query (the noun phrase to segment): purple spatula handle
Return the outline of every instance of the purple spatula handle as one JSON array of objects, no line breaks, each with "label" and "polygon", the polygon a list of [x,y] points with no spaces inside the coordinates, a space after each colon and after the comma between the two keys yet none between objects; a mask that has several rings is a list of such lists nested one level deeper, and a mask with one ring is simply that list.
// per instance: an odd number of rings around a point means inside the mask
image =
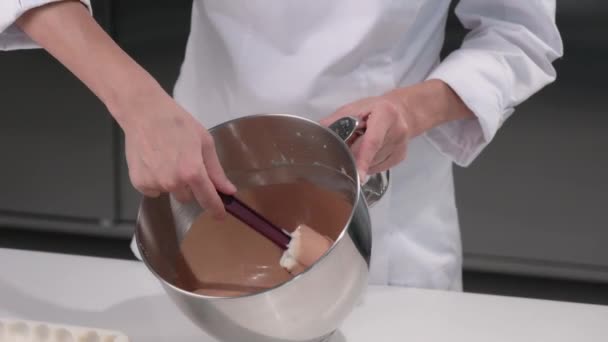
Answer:
[{"label": "purple spatula handle", "polygon": [[235,197],[230,195],[219,193],[227,212],[229,213],[270,240],[283,250],[286,250],[291,238],[289,235],[266,219],[244,203]]}]

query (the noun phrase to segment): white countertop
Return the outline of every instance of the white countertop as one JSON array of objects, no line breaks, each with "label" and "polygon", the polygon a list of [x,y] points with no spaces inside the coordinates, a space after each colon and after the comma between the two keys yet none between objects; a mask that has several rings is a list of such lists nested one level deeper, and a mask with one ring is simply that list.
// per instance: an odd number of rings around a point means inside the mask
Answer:
[{"label": "white countertop", "polygon": [[[140,262],[13,250],[0,248],[0,318],[18,318],[72,325],[77,325],[123,331],[135,342],[164,342],[168,341],[193,342],[213,342],[210,338],[186,319],[164,294],[158,282]],[[505,341],[511,342],[526,341],[541,342],[608,341],[608,307],[603,306],[415,289],[380,287],[371,286],[364,303],[352,313],[331,342],[407,341],[472,342]]]}]

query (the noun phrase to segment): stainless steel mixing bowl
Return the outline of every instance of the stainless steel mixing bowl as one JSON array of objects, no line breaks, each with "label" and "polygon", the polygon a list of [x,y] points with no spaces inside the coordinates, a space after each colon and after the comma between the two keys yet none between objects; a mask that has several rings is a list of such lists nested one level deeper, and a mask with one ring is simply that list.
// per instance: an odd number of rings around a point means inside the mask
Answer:
[{"label": "stainless steel mixing bowl", "polygon": [[[366,187],[360,185],[354,160],[347,144],[357,133],[357,120],[350,118],[339,120],[329,130],[312,121],[291,115],[265,114],[244,117],[224,123],[211,129],[221,163],[232,181],[239,188],[290,182],[301,178],[343,194],[352,202],[353,209],[347,224],[336,233],[338,237],[331,249],[313,266],[290,281],[259,293],[238,297],[207,297],[186,291],[177,285],[176,259],[180,243],[192,223],[202,212],[197,203],[181,204],[166,194],[156,198],[145,197],[141,203],[136,228],[136,241],[144,262],[150,270],[160,281],[166,292],[179,308],[196,324],[213,337],[226,342],[242,342],[322,341],[332,334],[351,311],[366,288],[371,251],[371,226],[366,197],[371,204],[382,196],[388,184],[388,172],[372,176]],[[283,201],[276,205],[288,205],[288,201]]]}]

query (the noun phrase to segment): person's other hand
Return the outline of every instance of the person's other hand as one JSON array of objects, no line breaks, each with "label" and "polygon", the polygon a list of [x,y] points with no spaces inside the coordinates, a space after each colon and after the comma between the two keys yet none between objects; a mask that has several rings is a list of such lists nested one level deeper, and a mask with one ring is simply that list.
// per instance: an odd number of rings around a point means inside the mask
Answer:
[{"label": "person's other hand", "polygon": [[357,139],[351,148],[357,163],[358,170],[362,181],[368,175],[384,171],[396,165],[405,159],[409,140],[446,121],[473,117],[473,114],[447,84],[439,80],[430,80],[409,87],[399,88],[380,96],[365,98],[343,106],[320,122],[323,126],[328,126],[340,118],[347,116],[353,116],[362,121],[365,133]]},{"label": "person's other hand", "polygon": [[406,155],[408,138],[412,135],[409,117],[410,109],[390,93],[384,95],[365,98],[343,106],[331,115],[320,121],[322,125],[327,126],[339,119],[346,116],[359,118],[361,127],[365,129],[365,133],[355,141],[351,147],[361,179],[365,179],[367,175],[387,170],[402,161]]},{"label": "person's other hand", "polygon": [[128,112],[128,116],[118,113],[117,117],[126,118],[121,125],[125,134],[125,147],[130,179],[134,187],[146,196],[155,197],[164,192],[172,193],[178,201],[185,202],[196,199],[202,207],[212,212],[215,217],[220,218],[225,215],[224,207],[217,191],[229,194],[236,192],[235,186],[229,181],[218,159],[212,137],[206,129],[168,95],[163,90],[152,95],[133,100],[125,107],[118,110]]}]

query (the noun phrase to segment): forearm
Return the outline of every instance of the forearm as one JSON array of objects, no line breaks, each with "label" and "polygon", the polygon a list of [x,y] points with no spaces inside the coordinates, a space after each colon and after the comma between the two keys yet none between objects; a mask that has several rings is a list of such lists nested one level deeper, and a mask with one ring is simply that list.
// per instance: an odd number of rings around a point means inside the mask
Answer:
[{"label": "forearm", "polygon": [[443,123],[456,120],[474,118],[474,114],[463,102],[460,98],[445,82],[438,80],[428,80],[412,86],[396,89],[387,94],[403,105],[401,106],[406,109],[404,112],[408,116],[407,121],[410,126],[410,132],[412,138],[425,132]]},{"label": "forearm", "polygon": [[121,126],[129,120],[124,111],[117,109],[123,106],[124,99],[140,97],[144,93],[153,93],[162,90],[157,82],[116,44],[95,21],[81,4],[75,1],[61,1],[36,8],[27,12],[17,21],[17,25],[37,43],[51,54],[82,81],[109,109]]}]

